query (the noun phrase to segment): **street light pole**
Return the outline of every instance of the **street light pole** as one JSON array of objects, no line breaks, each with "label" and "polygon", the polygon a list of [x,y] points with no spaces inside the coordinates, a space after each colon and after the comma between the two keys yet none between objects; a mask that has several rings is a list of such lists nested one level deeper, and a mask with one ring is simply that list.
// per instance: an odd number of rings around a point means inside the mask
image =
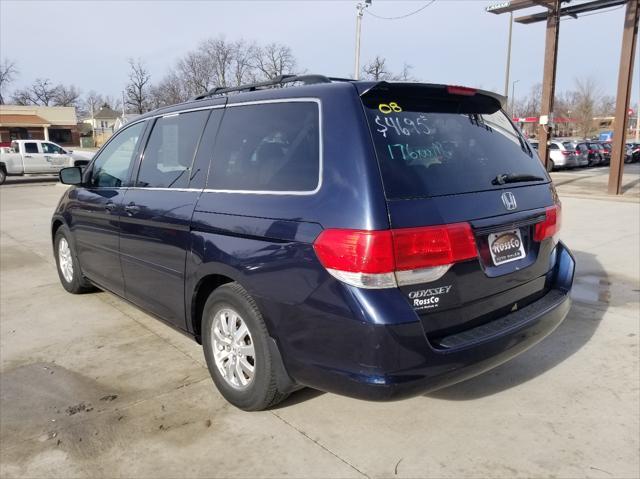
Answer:
[{"label": "street light pole", "polygon": [[519,80],[515,80],[512,82],[511,95],[511,116],[513,117],[515,113],[515,84],[519,82]]},{"label": "street light pole", "polygon": [[361,26],[363,14],[365,9],[371,4],[371,0],[365,0],[365,2],[361,2],[357,4],[356,31],[355,59],[354,66],[354,79],[357,80],[359,79],[360,64],[360,54],[361,32]]},{"label": "street light pole", "polygon": [[511,52],[512,38],[513,16],[513,12],[510,12],[509,21],[509,30],[508,39],[507,56],[505,78],[504,95],[508,97],[509,90],[508,92],[510,74]]}]

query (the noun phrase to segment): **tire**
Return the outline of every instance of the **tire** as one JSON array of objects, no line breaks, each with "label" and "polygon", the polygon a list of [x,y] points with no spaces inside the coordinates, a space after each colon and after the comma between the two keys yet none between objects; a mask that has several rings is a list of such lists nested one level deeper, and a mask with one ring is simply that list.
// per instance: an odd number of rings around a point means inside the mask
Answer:
[{"label": "tire", "polygon": [[[75,250],[72,243],[69,239],[70,235],[69,229],[62,225],[56,232],[54,239],[54,254],[56,261],[56,266],[60,281],[65,290],[73,294],[81,294],[95,289],[92,285],[82,274]],[[63,253],[66,248],[66,255]],[[61,248],[62,244],[66,245]]]},{"label": "tire", "polygon": [[7,175],[5,170],[4,167],[0,167],[0,185],[4,184],[6,180]]},{"label": "tire", "polygon": [[[273,358],[269,346],[269,335],[261,314],[254,300],[239,284],[234,282],[225,284],[214,290],[207,300],[203,310],[202,327],[202,341],[205,358],[212,378],[218,390],[227,401],[244,411],[254,411],[263,410],[273,406],[285,399],[289,394],[278,391]],[[228,339],[233,331],[240,331],[244,323],[248,331],[235,341]],[[253,365],[253,372],[245,367]]]},{"label": "tire", "polygon": [[550,172],[554,171],[555,167],[555,163],[550,159],[548,164],[546,168],[548,172]]}]

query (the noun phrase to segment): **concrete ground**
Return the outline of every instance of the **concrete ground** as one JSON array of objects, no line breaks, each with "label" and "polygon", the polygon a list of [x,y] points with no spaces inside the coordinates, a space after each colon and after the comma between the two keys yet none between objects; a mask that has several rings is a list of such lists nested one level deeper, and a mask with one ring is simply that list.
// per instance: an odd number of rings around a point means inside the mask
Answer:
[{"label": "concrete ground", "polygon": [[[595,197],[606,198],[609,176],[609,166],[601,166],[603,167],[582,168],[554,171],[551,175],[558,190],[561,194],[569,195],[577,197],[584,197],[591,198]],[[622,196],[617,197],[614,199],[625,201],[640,201],[640,163],[624,164],[623,177],[621,187]]]},{"label": "concrete ground", "polygon": [[317,477],[552,477],[637,478],[640,474],[639,449],[640,407],[639,391],[640,203],[635,201],[607,201],[563,196],[563,239],[573,249],[578,263],[573,307],[566,321],[549,338],[514,360],[477,378],[429,395],[395,403],[370,403],[308,390],[300,391],[274,410],[247,414],[228,405],[214,388],[198,345],[140,311],[104,291],[75,297],[66,293],[58,283],[49,238],[49,218],[63,188],[52,183],[14,183],[0,187],[0,477]]}]

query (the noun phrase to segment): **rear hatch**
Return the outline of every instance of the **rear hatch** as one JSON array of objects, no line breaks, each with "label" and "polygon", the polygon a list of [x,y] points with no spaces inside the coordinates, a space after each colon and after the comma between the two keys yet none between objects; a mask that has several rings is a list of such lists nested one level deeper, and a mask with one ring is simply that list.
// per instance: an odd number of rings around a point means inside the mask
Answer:
[{"label": "rear hatch", "polygon": [[[363,92],[361,96],[381,172],[396,252],[396,276],[398,284],[406,299],[420,316],[426,333],[436,347],[440,337],[465,330],[521,308],[542,296],[548,290],[560,210],[553,186],[537,155],[501,109],[501,96],[466,88],[440,85],[394,84],[382,82]],[[398,258],[403,255],[414,259],[402,263]]]}]

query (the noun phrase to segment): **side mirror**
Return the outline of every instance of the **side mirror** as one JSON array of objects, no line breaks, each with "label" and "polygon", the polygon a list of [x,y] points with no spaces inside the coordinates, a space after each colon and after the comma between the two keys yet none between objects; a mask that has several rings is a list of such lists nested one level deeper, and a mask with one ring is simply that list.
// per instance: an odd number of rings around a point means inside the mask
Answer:
[{"label": "side mirror", "polygon": [[59,175],[60,181],[62,184],[73,185],[78,185],[82,184],[82,169],[79,167],[68,167],[60,170]]}]

